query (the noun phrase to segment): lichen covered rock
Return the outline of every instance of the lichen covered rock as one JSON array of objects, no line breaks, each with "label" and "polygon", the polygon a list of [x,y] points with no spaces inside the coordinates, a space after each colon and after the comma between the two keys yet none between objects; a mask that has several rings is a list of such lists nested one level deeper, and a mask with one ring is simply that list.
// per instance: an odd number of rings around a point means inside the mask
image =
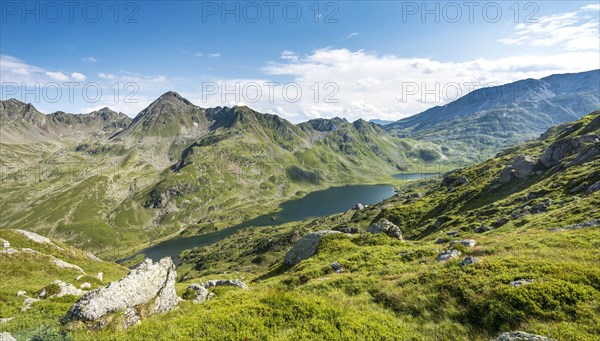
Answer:
[{"label": "lichen covered rock", "polygon": [[96,289],[87,293],[76,302],[69,310],[64,318],[63,322],[78,320],[86,322],[100,322],[95,324],[101,328],[106,325],[102,321],[106,315],[120,311],[127,311],[127,321],[123,321],[123,326],[129,326],[131,321],[138,321],[132,315],[137,307],[150,304],[147,310],[149,314],[163,313],[175,308],[179,300],[175,290],[175,281],[176,275],[175,266],[170,258],[164,258],[155,264],[149,259],[145,259],[138,267],[134,269],[125,277],[104,287]]},{"label": "lichen covered rock", "polygon": [[322,237],[326,235],[333,234],[342,233],[338,231],[324,230],[310,233],[301,238],[290,250],[286,255],[284,259],[284,263],[288,265],[294,265],[312,256],[316,253],[318,245]]},{"label": "lichen covered rock", "polygon": [[374,234],[383,233],[395,239],[402,240],[402,233],[399,227],[394,224],[387,219],[383,219],[372,225],[366,230],[369,232]]}]

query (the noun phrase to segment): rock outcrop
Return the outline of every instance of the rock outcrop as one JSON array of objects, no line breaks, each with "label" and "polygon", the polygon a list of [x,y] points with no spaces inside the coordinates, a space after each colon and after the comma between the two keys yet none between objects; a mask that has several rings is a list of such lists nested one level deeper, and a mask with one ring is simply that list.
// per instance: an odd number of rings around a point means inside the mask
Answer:
[{"label": "rock outcrop", "polygon": [[552,341],[552,339],[543,336],[532,334],[527,333],[519,331],[515,331],[511,332],[506,332],[501,334],[496,338],[491,341]]},{"label": "rock outcrop", "polygon": [[465,240],[458,240],[450,242],[450,248],[451,248],[455,245],[460,244],[466,247],[473,247],[476,245],[476,241],[472,239],[469,239]]},{"label": "rock outcrop", "polygon": [[554,228],[550,230],[554,231],[563,231],[570,230],[587,228],[596,226],[600,226],[600,219],[593,219],[591,220],[579,223],[566,226],[562,228]]},{"label": "rock outcrop", "polygon": [[344,268],[338,263],[340,262],[335,262],[330,265],[332,269],[333,269],[335,273],[340,273],[344,272]]},{"label": "rock outcrop", "polygon": [[56,258],[53,257],[52,262],[55,265],[60,268],[65,269],[74,269],[83,273],[84,272],[82,268],[78,266],[64,261],[60,259]]},{"label": "rock outcrop", "polygon": [[484,224],[482,224],[482,225],[474,230],[475,233],[484,233],[492,230],[492,228]]},{"label": "rock outcrop", "polygon": [[0,243],[2,244],[2,249],[0,250],[0,254],[5,254],[10,255],[14,254],[18,252],[19,251],[11,247],[11,245],[9,241],[2,239],[0,239]]},{"label": "rock outcrop", "polygon": [[524,179],[533,174],[533,170],[537,162],[535,159],[529,156],[519,155],[515,157],[510,165],[506,167],[499,173],[498,178],[499,182],[503,184],[507,183],[513,180],[514,178],[519,179]]},{"label": "rock outcrop", "polygon": [[1,333],[0,334],[0,341],[16,341],[16,340],[12,335],[7,332],[3,332]]},{"label": "rock outcrop", "polygon": [[232,286],[247,290],[248,286],[240,280],[212,280],[199,284],[190,284],[187,289],[192,290],[195,294],[194,303],[200,303],[211,298],[213,296],[209,291],[210,288],[220,286]]},{"label": "rock outcrop", "polygon": [[154,264],[150,259],[146,259],[137,267],[129,272],[127,276],[102,288],[96,289],[87,293],[76,302],[69,310],[62,322],[77,320],[88,322],[96,322],[100,329],[106,325],[104,317],[112,313],[120,311],[126,312],[123,317],[123,326],[128,327],[140,320],[133,315],[137,315],[136,308],[150,304],[145,310],[150,314],[163,313],[175,308],[179,300],[175,290],[175,281],[176,275],[175,266],[170,258],[165,258]]},{"label": "rock outcrop", "polygon": [[60,280],[56,280],[51,283],[58,287],[58,292],[54,293],[55,294],[48,295],[47,291],[44,287],[37,296],[40,298],[58,297],[62,297],[68,295],[79,296],[83,295],[83,291],[77,288],[71,284],[64,282]]},{"label": "rock outcrop", "polygon": [[286,255],[284,259],[284,263],[288,265],[294,265],[312,256],[316,253],[317,249],[322,237],[326,235],[333,234],[342,233],[338,231],[324,230],[310,233],[301,238],[290,250]]},{"label": "rock outcrop", "polygon": [[464,176],[460,176],[457,180],[457,183],[461,185],[469,183],[469,182],[468,178],[463,175]]},{"label": "rock outcrop", "polygon": [[472,256],[468,256],[461,261],[460,266],[466,266],[471,265],[478,262],[480,260],[477,258]]},{"label": "rock outcrop", "polygon": [[534,280],[532,279],[521,279],[513,281],[512,281],[508,284],[515,287],[519,287],[521,286],[530,284],[534,282]]},{"label": "rock outcrop", "polygon": [[593,184],[586,190],[586,194],[591,194],[599,190],[600,190],[600,181],[597,182]]},{"label": "rock outcrop", "polygon": [[440,261],[445,261],[450,260],[450,259],[459,257],[461,253],[457,250],[453,249],[452,250],[448,250],[440,252],[438,255],[437,260]]},{"label": "rock outcrop", "polygon": [[24,306],[21,308],[20,312],[23,312],[29,310],[33,304],[34,303],[39,301],[39,299],[35,298],[27,297],[23,302]]},{"label": "rock outcrop", "polygon": [[544,152],[540,160],[543,165],[549,168],[558,164],[565,158],[578,153],[582,145],[578,139],[572,138],[558,140],[550,145]]},{"label": "rock outcrop", "polygon": [[22,235],[35,242],[42,244],[48,244],[58,249],[62,250],[62,248],[54,244],[51,240],[46,237],[40,235],[33,232],[18,229],[14,230],[14,231]]},{"label": "rock outcrop", "polygon": [[387,219],[383,219],[372,225],[366,230],[369,232],[374,234],[383,233],[395,239],[402,240],[402,233],[399,227],[394,224]]}]

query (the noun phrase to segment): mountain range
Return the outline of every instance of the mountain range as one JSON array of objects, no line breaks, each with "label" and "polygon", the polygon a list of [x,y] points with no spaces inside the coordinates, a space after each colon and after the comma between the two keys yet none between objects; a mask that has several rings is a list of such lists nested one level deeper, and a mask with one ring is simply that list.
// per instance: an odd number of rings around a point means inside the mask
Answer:
[{"label": "mountain range", "polygon": [[537,137],[550,127],[563,123],[576,120],[591,112],[600,108],[600,69],[586,72],[553,75],[540,79],[527,79],[499,86],[478,89],[443,106],[437,106],[416,115],[385,125],[385,130],[399,137],[406,137],[434,142],[445,146],[443,152],[450,158],[462,157],[470,161],[485,160],[505,148]]},{"label": "mountain range", "polygon": [[166,92],[131,120],[124,114],[105,109],[87,114],[72,115],[60,112],[44,115],[33,106],[11,99],[0,103],[2,180],[1,193],[5,199],[0,204],[3,214],[0,223],[1,228],[28,228],[100,254],[126,252],[148,241],[165,237],[184,230],[190,234],[223,228],[275,209],[281,201],[337,184],[390,182],[391,175],[415,163],[430,164],[444,160],[440,148],[432,143],[398,138],[388,134],[379,126],[360,120],[351,123],[343,119],[318,119],[295,125],[275,115],[263,114],[246,107],[200,108],[174,92]]}]

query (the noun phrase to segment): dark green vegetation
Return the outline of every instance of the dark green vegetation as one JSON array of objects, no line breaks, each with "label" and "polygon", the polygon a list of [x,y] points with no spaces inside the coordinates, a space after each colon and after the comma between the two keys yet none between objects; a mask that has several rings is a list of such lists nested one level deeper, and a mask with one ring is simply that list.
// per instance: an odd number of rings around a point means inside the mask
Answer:
[{"label": "dark green vegetation", "polygon": [[273,210],[284,200],[300,196],[312,191],[337,185],[356,183],[394,183],[390,175],[415,163],[432,166],[443,158],[440,149],[434,144],[397,138],[387,134],[378,126],[361,120],[351,123],[341,119],[317,120],[295,125],[275,115],[262,114],[245,107],[203,109],[194,105],[176,93],[167,92],[131,121],[107,109],[86,115],[55,114],[43,115],[30,105],[11,99],[0,104],[0,161],[2,182],[0,188],[1,228],[20,228],[32,230],[111,259],[127,255],[144,246],[184,231],[188,235],[221,229]]},{"label": "dark green vegetation", "polygon": [[435,107],[418,114],[384,126],[387,131],[400,137],[407,137],[439,143],[444,145],[443,152],[453,159],[461,159],[467,161],[481,161],[510,146],[536,138],[547,129],[556,125],[576,120],[600,107],[600,69],[581,73],[554,75],[540,79],[527,79],[508,84],[478,89],[446,105]]},{"label": "dark green vegetation", "polygon": [[[600,179],[600,110],[576,122],[551,129],[540,139],[507,150],[491,160],[449,173],[443,180],[430,179],[403,185],[395,197],[362,210],[351,210],[337,215],[278,226],[243,230],[213,245],[186,252],[179,274],[178,293],[183,296],[188,283],[199,283],[208,279],[238,278],[249,284],[250,290],[218,287],[215,298],[201,304],[182,301],[177,310],[163,315],[149,317],[140,324],[125,331],[117,327],[95,332],[81,328],[68,331],[65,335],[73,340],[224,339],[314,339],[316,334],[321,339],[488,340],[503,331],[522,330],[562,340],[596,340],[600,334],[600,228],[597,221],[584,228],[570,228],[575,224],[600,218],[600,192],[597,184]],[[35,321],[43,321],[43,333],[59,335],[58,319],[68,308],[70,298],[43,300],[29,312],[19,314],[2,328],[21,336]],[[358,230],[352,237],[341,233],[322,238],[315,255],[292,267],[283,265],[282,260],[288,249],[307,232],[326,229],[351,230]],[[406,241],[396,240],[382,234],[375,235],[365,232],[370,223],[387,218],[401,228]],[[528,156],[534,165],[527,175],[500,182],[500,175],[507,166],[522,171],[513,161],[518,156]],[[446,262],[437,262],[438,252],[449,249],[449,242],[458,239],[475,239],[475,247],[453,246],[463,254]],[[14,295],[24,275],[15,270],[10,272],[2,294]],[[51,276],[27,287],[32,291],[39,290],[50,283]],[[477,257],[477,263],[463,266],[459,263],[467,256]],[[337,274],[330,265],[336,261],[345,270]],[[0,237],[11,240],[17,236],[6,230]],[[532,280],[521,287],[509,283],[520,280]],[[491,228],[486,232],[474,232],[484,224]],[[551,160],[548,155],[557,157],[550,167],[543,165]],[[3,311],[1,318],[17,312],[12,307],[8,314]],[[118,274],[121,268],[115,266],[112,274]],[[569,145],[577,148],[556,148]]]}]

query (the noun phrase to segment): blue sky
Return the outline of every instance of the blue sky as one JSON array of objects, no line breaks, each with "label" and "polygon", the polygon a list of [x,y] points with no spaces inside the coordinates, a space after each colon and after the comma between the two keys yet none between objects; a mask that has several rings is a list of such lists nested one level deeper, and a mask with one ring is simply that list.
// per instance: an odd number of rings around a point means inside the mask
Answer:
[{"label": "blue sky", "polygon": [[503,1],[462,2],[428,1],[258,2],[220,1],[68,2],[2,1],[0,39],[2,99],[14,97],[32,103],[42,111],[88,112],[106,106],[133,116],[164,92],[174,89],[201,107],[246,104],[260,111],[275,113],[296,122],[315,117],[330,117],[399,119],[447,102],[476,88],[509,82],[528,77],[538,78],[555,73],[576,72],[600,68],[599,6],[597,1],[545,1],[525,2]]}]

